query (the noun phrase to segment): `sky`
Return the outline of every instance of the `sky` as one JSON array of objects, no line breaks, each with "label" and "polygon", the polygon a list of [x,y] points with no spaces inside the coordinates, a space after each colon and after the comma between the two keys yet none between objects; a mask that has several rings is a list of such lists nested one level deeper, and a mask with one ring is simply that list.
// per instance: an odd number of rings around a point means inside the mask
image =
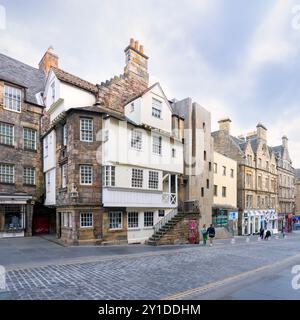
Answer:
[{"label": "sky", "polygon": [[218,120],[230,116],[233,135],[245,134],[255,130],[258,122],[262,122],[268,129],[268,144],[272,146],[280,145],[282,136],[287,135],[289,139],[289,147],[294,166],[300,167],[300,0],[129,0],[60,0],[42,1],[0,0],[0,7],[5,8],[6,15],[5,28],[0,28],[0,52],[15,58],[35,67],[47,49],[51,44],[60,59],[59,64],[61,68],[94,83],[99,83],[122,73],[125,65],[124,50],[132,36],[145,46],[145,52],[149,57],[150,84],[159,81],[169,99],[181,99],[191,97],[212,113],[212,130],[218,130]]}]

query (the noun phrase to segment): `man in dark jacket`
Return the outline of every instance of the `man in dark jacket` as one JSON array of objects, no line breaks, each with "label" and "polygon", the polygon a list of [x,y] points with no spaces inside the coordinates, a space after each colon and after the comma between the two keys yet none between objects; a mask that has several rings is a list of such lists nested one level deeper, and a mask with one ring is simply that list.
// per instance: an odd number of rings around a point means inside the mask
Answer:
[{"label": "man in dark jacket", "polygon": [[212,223],[208,229],[207,228],[207,232],[210,242],[210,246],[214,245],[213,244],[213,240],[215,236],[215,229]]},{"label": "man in dark jacket", "polygon": [[267,230],[265,237],[265,240],[269,240],[270,236],[271,238],[271,234],[270,230]]}]

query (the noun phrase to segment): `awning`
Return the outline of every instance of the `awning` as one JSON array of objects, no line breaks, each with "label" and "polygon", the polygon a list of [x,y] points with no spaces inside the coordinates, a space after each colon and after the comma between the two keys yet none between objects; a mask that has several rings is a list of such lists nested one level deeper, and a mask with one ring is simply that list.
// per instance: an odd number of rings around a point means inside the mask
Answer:
[{"label": "awning", "polygon": [[3,204],[27,204],[27,201],[32,199],[32,197],[31,195],[23,194],[0,194],[0,205]]}]

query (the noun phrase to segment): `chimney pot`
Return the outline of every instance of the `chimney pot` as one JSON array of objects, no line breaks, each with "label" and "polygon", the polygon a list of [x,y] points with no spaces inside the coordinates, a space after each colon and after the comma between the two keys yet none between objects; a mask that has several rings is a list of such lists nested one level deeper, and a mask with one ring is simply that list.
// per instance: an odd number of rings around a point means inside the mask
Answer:
[{"label": "chimney pot", "polygon": [[139,49],[140,53],[142,53],[143,55],[144,51],[144,46],[142,45],[141,44]]},{"label": "chimney pot", "polygon": [[134,38],[131,38],[130,41],[130,47],[134,47],[135,45],[135,43]]},{"label": "chimney pot", "polygon": [[139,42],[137,41],[135,41],[135,48],[138,52],[139,48]]}]

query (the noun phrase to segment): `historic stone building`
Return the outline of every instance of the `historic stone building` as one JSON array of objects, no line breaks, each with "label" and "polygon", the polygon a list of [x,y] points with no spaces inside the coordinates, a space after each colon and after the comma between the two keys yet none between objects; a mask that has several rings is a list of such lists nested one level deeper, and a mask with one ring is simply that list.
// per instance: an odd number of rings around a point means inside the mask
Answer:
[{"label": "historic stone building", "polygon": [[220,129],[213,133],[215,151],[220,153],[237,161],[238,165],[237,185],[238,191],[237,196],[239,215],[239,233],[243,235],[257,233],[261,227],[271,230],[274,234],[278,232],[278,220],[277,171],[275,155],[272,148],[267,145],[267,130],[263,124],[259,123],[255,132],[249,134],[245,137],[233,137],[230,133],[230,118],[219,121]]},{"label": "historic stone building", "polygon": [[292,230],[293,221],[295,210],[295,171],[292,165],[292,161],[289,154],[288,143],[288,139],[286,136],[282,136],[282,145],[271,148],[275,154],[276,158],[278,175],[278,188],[279,210],[279,228],[281,231],[283,227],[287,231],[291,232]]},{"label": "historic stone building", "polygon": [[0,54],[0,176],[0,237],[23,236],[30,236],[34,232],[49,232],[49,217],[41,204],[43,200],[44,188],[41,158],[42,150],[40,140],[40,122],[43,110],[43,103],[41,94],[44,88],[45,76],[43,71],[32,67],[4,55]]},{"label": "historic stone building", "polygon": [[44,171],[46,183],[46,193],[45,204],[57,211],[57,235],[66,244],[102,243],[145,242],[154,232],[153,227],[160,219],[178,207],[178,175],[183,173],[183,153],[182,138],[179,134],[179,123],[184,121],[172,113],[172,107],[158,83],[148,88],[148,78],[147,57],[138,42],[131,39],[129,46],[125,49],[126,65],[123,74],[99,85],[92,84],[59,68],[58,58],[50,47],[39,64],[47,74],[44,97],[45,111],[43,119]]},{"label": "historic stone building", "polygon": [[295,214],[297,217],[298,222],[300,219],[300,169],[295,169]]}]

